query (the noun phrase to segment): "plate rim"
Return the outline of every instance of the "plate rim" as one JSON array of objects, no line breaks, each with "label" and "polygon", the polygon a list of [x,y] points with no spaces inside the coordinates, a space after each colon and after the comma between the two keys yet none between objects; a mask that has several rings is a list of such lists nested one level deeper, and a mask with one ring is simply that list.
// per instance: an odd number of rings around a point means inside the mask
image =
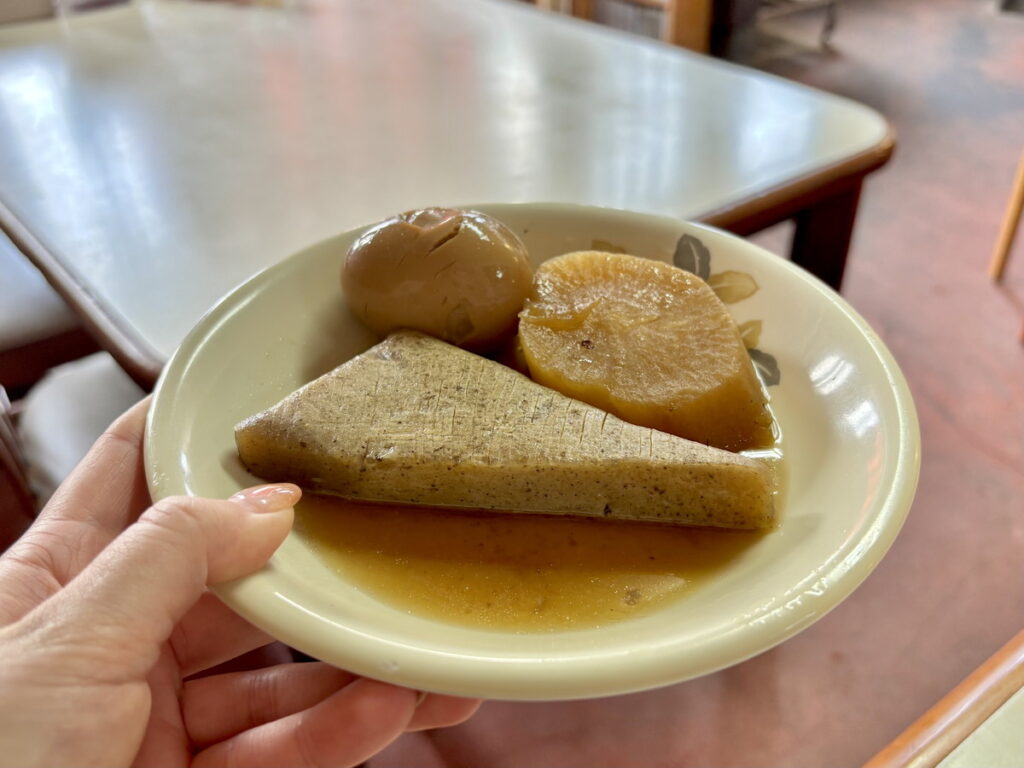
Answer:
[{"label": "plate rim", "polygon": [[[527,667],[549,678],[544,659],[527,659],[511,665],[507,659],[474,660],[468,667],[495,668],[482,685],[478,668],[467,683],[467,658],[460,655],[446,661],[430,650],[402,647],[436,668],[417,673],[404,663],[392,672],[368,654],[345,654],[344,667],[358,674],[419,689],[459,695],[516,700],[561,700],[623,694],[665,686],[706,675],[739,663],[779,645],[811,625],[846,600],[874,570],[895,541],[909,513],[919,479],[921,456],[920,428],[912,394],[896,360],[878,334],[848,302],[820,280],[793,263],[739,237],[709,225],[656,214],[576,204],[538,203],[475,203],[458,207],[489,211],[538,209],[547,214],[587,214],[633,221],[646,219],[652,223],[714,233],[742,243],[747,249],[770,258],[791,277],[808,284],[833,305],[866,341],[893,393],[899,431],[892,483],[863,535],[873,534],[868,546],[860,552],[854,546],[822,576],[838,573],[811,609],[790,616],[768,642],[728,638],[728,646],[738,645],[725,661],[686,665],[678,672],[656,669],[630,675],[574,671],[553,694],[548,686],[523,684]],[[340,232],[310,245],[261,270],[224,295],[195,324],[164,366],[153,392],[153,400],[146,419],[144,451],[147,485],[155,501],[163,488],[153,465],[157,451],[153,428],[167,383],[181,376],[207,336],[259,282],[271,280],[276,273],[328,241],[367,228],[368,224]],[[248,593],[261,572],[211,589],[242,617],[268,630],[275,638],[317,657],[331,656],[337,645],[328,648],[308,629],[315,625],[321,632],[326,621],[342,632],[347,628],[310,613],[289,600],[286,609],[295,623],[270,621]],[[452,667],[453,675],[445,675],[446,667]],[[388,645],[386,637],[373,640]],[[568,661],[559,659],[562,670]]]}]

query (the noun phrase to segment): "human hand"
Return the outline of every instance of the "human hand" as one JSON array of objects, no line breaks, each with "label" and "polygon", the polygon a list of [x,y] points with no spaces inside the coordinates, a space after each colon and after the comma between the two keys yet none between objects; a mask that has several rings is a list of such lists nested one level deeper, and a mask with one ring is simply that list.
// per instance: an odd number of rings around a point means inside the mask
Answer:
[{"label": "human hand", "polygon": [[270,642],[270,638],[225,607],[206,587],[251,573],[261,567],[288,534],[300,491],[292,485],[263,486],[224,501],[179,497],[150,504],[141,459],[141,443],[148,400],[123,415],[98,442],[56,494],[30,529],[0,559],[0,765],[231,765],[262,766],[354,765],[373,755],[405,731],[453,725],[473,715],[479,701],[413,691],[356,676],[321,663],[290,664],[190,679],[194,675]]}]

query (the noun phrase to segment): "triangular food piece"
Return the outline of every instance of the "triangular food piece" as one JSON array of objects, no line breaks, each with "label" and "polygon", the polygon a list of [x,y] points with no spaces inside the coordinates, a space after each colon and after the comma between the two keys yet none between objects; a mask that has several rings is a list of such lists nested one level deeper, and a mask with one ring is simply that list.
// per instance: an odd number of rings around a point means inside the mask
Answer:
[{"label": "triangular food piece", "polygon": [[573,515],[750,529],[770,528],[775,520],[769,471],[761,462],[623,421],[603,411],[559,394],[498,363],[421,334],[403,330],[235,427],[240,458],[251,472],[270,481],[291,481],[310,489],[368,501],[562,515]]}]

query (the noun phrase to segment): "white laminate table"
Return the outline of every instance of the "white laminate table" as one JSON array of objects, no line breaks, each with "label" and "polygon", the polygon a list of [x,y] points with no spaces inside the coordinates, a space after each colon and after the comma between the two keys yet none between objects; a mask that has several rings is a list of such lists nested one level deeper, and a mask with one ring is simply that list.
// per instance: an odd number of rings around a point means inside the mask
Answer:
[{"label": "white laminate table", "polygon": [[616,207],[701,219],[744,234],[788,218],[797,219],[792,258],[835,286],[840,282],[863,177],[886,162],[894,145],[885,119],[864,106],[756,72],[507,0],[293,0],[279,7],[141,0],[135,4],[0,29],[0,225],[78,311],[87,325],[138,381],[151,386],[165,360],[201,314],[224,293],[259,270],[326,236],[412,207],[471,202],[561,201]]}]

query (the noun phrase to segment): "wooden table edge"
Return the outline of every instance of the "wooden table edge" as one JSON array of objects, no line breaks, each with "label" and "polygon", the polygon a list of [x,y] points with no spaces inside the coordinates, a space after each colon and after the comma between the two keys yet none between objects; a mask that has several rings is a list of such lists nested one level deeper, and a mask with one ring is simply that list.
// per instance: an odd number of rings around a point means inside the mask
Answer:
[{"label": "wooden table edge", "polygon": [[[84,326],[103,348],[109,352],[135,381],[147,391],[153,389],[165,362],[116,315],[86,290],[75,277],[17,218],[7,205],[0,201],[0,227],[23,254],[39,268],[48,281],[82,320]],[[688,218],[725,229],[740,235],[750,234],[791,217],[796,213],[857,183],[867,174],[884,165],[892,154],[894,143],[891,127],[887,127],[884,138],[875,146],[818,170],[779,184],[726,206]]]},{"label": "wooden table edge", "polygon": [[860,183],[866,175],[886,165],[890,160],[896,145],[895,131],[887,120],[882,138],[875,144],[855,154],[824,167],[784,182],[730,204],[698,214],[692,219],[741,235],[747,235],[791,218],[796,213]]},{"label": "wooden table edge", "polygon": [[5,203],[0,200],[0,228],[10,239],[18,250],[38,268],[50,284],[76,314],[89,334],[116,359],[119,364],[138,384],[148,391],[153,388],[165,362],[143,342],[112,312],[86,290],[72,273],[35,237],[21,223]]},{"label": "wooden table edge", "polygon": [[865,764],[863,768],[931,768],[937,765],[1016,693],[1024,687],[1024,631],[1021,631],[881,751]]}]

